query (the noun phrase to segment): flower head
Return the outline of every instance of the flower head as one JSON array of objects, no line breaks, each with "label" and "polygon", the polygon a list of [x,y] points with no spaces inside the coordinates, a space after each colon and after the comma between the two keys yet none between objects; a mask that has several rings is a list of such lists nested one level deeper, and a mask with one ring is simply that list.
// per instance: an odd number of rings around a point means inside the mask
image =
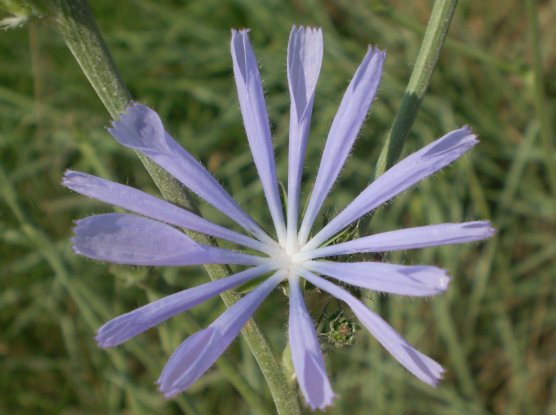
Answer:
[{"label": "flower head", "polygon": [[[89,217],[77,222],[73,244],[75,251],[90,258],[122,264],[177,266],[204,264],[232,264],[248,266],[245,270],[225,278],[173,294],[111,320],[99,329],[96,339],[101,347],[114,347],[154,326],[223,292],[265,275],[265,279],[206,328],[186,339],[171,356],[158,381],[161,391],[168,397],[184,391],[198,379],[225,350],[267,295],[281,282],[289,283],[290,310],[288,334],[294,368],[302,394],[311,408],[323,408],[331,404],[334,394],[328,379],[317,334],[304,302],[299,279],[303,279],[347,304],[364,327],[405,367],[424,383],[436,385],[444,371],[438,363],[417,351],[385,322],[345,289],[335,284],[334,280],[357,287],[388,293],[413,296],[432,296],[447,290],[449,278],[444,270],[431,266],[407,266],[376,262],[333,262],[325,259],[356,253],[382,252],[469,242],[488,238],[494,232],[487,221],[441,224],[391,231],[333,244],[325,244],[331,237],[393,197],[456,160],[478,143],[474,134],[466,127],[451,132],[401,161],[375,180],[322,229],[312,235],[313,224],[353,145],[379,85],[385,53],[370,47],[347,89],[330,129],[312,192],[302,220],[299,213],[301,179],[315,90],[322,60],[323,43],[321,29],[294,28],[289,40],[287,66],[291,105],[286,215],[280,197],[268,118],[257,64],[246,30],[232,32],[231,46],[235,79],[246,133],[274,226],[272,237],[243,210],[208,171],[166,132],[157,114],[142,104],[131,105],[109,131],[123,145],[138,151],[151,159],[200,197],[242,227],[246,233],[236,232],[208,221],[193,213],[132,188],[83,173],[70,171],[65,174],[64,185],[80,193],[125,209],[136,214],[106,214]],[[236,251],[196,243],[175,227],[186,229],[230,241],[248,250]]]}]

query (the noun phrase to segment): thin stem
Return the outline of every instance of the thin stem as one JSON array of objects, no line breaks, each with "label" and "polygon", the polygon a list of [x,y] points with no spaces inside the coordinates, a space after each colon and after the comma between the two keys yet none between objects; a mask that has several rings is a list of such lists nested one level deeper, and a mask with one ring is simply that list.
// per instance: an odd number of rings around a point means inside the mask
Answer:
[{"label": "thin stem", "polygon": [[[125,111],[133,100],[120,76],[104,42],[95,21],[87,0],[56,0],[56,6],[53,12],[57,30],[61,33],[68,47],[111,116],[116,119]],[[288,385],[283,370],[264,336],[254,321],[250,320],[242,330],[242,334],[259,365],[269,387],[279,415],[300,414],[299,404],[296,393]],[[186,189],[176,180],[146,157],[138,156],[166,200],[191,210],[197,212]],[[206,265],[205,269],[213,281],[231,274],[229,267],[218,265]],[[204,244],[217,245],[213,239],[204,235],[189,233],[192,239]],[[239,296],[228,292],[220,295],[227,307],[236,302]]]},{"label": "thin stem", "polygon": [[[542,48],[538,18],[539,14],[535,0],[527,0],[527,11],[529,23],[529,29],[531,33],[531,48],[533,52],[534,88],[534,96],[536,111],[540,126],[540,134],[541,142],[544,147],[545,157],[545,162],[548,175],[548,190],[553,198],[556,194],[556,164],[553,140],[554,136],[551,125],[551,120],[547,111],[548,107],[545,94],[544,85]],[[541,341],[541,336],[545,327],[548,309],[550,311],[550,295],[547,290],[543,290],[543,292],[536,302],[537,306],[535,312],[536,329],[531,334],[531,344],[536,345]],[[539,283],[543,286],[547,286],[551,284],[550,280],[551,276],[547,273]]]},{"label": "thin stem", "polygon": [[[451,38],[446,38],[445,43],[445,47],[477,61],[490,66],[500,71],[520,75],[524,72],[524,67],[521,62],[515,61],[507,61],[503,60],[489,52],[481,49],[470,43]],[[394,8],[388,7],[384,7],[380,9],[381,14],[390,20],[399,27],[402,27],[420,35],[425,34],[426,26],[415,20],[413,16],[400,13]]]},{"label": "thin stem", "polygon": [[421,102],[426,92],[443,46],[458,0],[436,0],[434,4],[415,65],[399,109],[379,158],[375,172],[375,178],[380,175],[395,163],[401,153],[406,138],[419,110]]},{"label": "thin stem", "polygon": [[536,0],[526,0],[527,12],[529,24],[531,47],[533,55],[533,71],[534,75],[533,82],[533,91],[536,111],[540,125],[540,136],[542,144],[545,148],[546,166],[549,178],[548,183],[553,196],[556,194],[556,165],[553,140],[553,136],[548,112],[544,86],[542,46],[541,41]]}]

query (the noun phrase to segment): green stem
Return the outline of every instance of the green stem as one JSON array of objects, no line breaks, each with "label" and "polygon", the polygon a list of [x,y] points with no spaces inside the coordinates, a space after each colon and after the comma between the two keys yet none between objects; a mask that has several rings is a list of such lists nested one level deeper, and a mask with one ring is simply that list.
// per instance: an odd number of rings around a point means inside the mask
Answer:
[{"label": "green stem", "polygon": [[[111,116],[116,119],[126,110],[133,100],[120,76],[104,42],[95,21],[87,0],[55,0],[56,7],[53,11],[57,29],[62,35],[68,47]],[[282,369],[268,342],[254,321],[250,320],[242,330],[242,334],[258,363],[270,389],[278,413],[284,415],[299,414],[300,410],[297,395],[289,385]],[[196,211],[187,190],[176,180],[166,172],[144,156],[138,156],[165,199],[188,209]],[[231,274],[229,267],[218,265],[206,265],[205,269],[213,281]],[[190,232],[191,237],[198,242],[209,245],[217,245],[213,238]],[[236,294],[229,292],[220,295],[228,308],[239,298]]]},{"label": "green stem", "polygon": [[544,87],[542,48],[538,17],[538,12],[535,0],[527,0],[526,4],[529,23],[529,28],[531,35],[531,48],[533,55],[533,69],[534,73],[533,86],[533,91],[536,110],[540,125],[540,138],[545,149],[546,165],[549,178],[548,183],[553,196],[556,194],[556,165],[553,140],[554,137],[551,130],[551,124],[547,110],[547,105]]},{"label": "green stem", "polygon": [[[451,38],[445,39],[445,47],[459,53],[464,56],[490,66],[500,71],[520,75],[524,72],[524,67],[521,62],[515,60],[509,61],[503,60],[496,56],[470,43]],[[397,11],[397,9],[389,7],[380,8],[381,15],[391,20],[396,26],[405,28],[419,35],[423,35],[426,30],[426,26],[415,20],[414,16],[403,14]]]},{"label": "green stem", "polygon": [[375,177],[379,176],[396,162],[401,153],[406,138],[419,110],[421,102],[426,92],[449,28],[458,0],[435,0],[429,22],[426,29],[421,47],[417,57],[416,63],[397,114],[379,158],[375,172]]},{"label": "green stem", "polygon": [[[534,86],[534,97],[536,110],[540,125],[540,136],[542,144],[544,147],[546,169],[548,174],[548,191],[553,198],[556,194],[556,165],[553,140],[554,136],[551,124],[552,120],[548,112],[548,104],[546,98],[544,86],[542,46],[538,19],[539,13],[535,0],[527,0],[527,11],[529,22],[529,29],[531,33],[531,48],[533,52]],[[536,301],[536,307],[534,316],[535,320],[535,329],[530,338],[532,345],[538,345],[542,341],[541,337],[547,324],[548,312],[551,308],[549,290],[543,290],[543,292]],[[545,273],[543,278],[538,282],[544,286],[550,286],[551,282],[551,274]]]}]

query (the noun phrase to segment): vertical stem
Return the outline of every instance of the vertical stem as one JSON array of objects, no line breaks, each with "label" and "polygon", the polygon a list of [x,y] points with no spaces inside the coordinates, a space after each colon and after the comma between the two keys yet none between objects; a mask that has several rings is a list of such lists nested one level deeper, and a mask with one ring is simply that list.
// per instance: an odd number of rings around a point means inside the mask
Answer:
[{"label": "vertical stem", "polygon": [[[98,29],[87,0],[55,0],[56,7],[53,12],[57,30],[61,33],[68,47],[111,116],[116,119],[125,111],[133,99],[120,76]],[[281,366],[264,336],[254,321],[250,320],[242,330],[242,334],[259,365],[269,387],[279,415],[300,414],[298,396],[289,386]],[[179,182],[147,158],[139,154],[140,159],[165,199],[188,209],[196,211],[187,191]],[[212,280],[222,278],[231,274],[229,267],[218,265],[206,265],[206,270]],[[190,232],[191,238],[203,244],[216,245],[213,238]],[[239,298],[233,293],[224,293],[220,296],[228,307]]]},{"label": "vertical stem", "polygon": [[540,126],[540,136],[542,144],[545,148],[546,163],[549,179],[549,187],[553,196],[556,195],[556,161],[554,157],[554,145],[552,141],[554,137],[551,130],[549,115],[547,111],[547,106],[544,85],[542,47],[540,35],[537,6],[535,0],[527,0],[526,5],[529,24],[531,47],[533,55],[533,71],[534,75],[533,84],[533,90],[535,106]]},{"label": "vertical stem", "polygon": [[406,138],[419,110],[421,102],[426,92],[449,28],[458,0],[435,0],[434,4],[415,65],[399,109],[379,158],[375,172],[376,178],[395,163],[401,153]]},{"label": "vertical stem", "polygon": [[[527,0],[526,4],[529,23],[529,29],[531,33],[531,48],[533,53],[534,89],[534,98],[537,115],[540,125],[540,133],[541,143],[544,147],[546,168],[548,175],[548,191],[553,199],[556,195],[556,164],[553,141],[554,137],[551,124],[552,121],[547,111],[547,104],[544,87],[542,48],[539,25],[537,3],[535,0]],[[551,309],[549,290],[543,290],[539,298],[537,298],[535,312],[533,318],[536,323],[534,331],[530,334],[530,344],[536,346],[542,341],[541,337],[546,327],[546,321],[548,314]],[[543,278],[539,282],[540,286],[550,286],[552,275],[549,273],[545,273]]]},{"label": "vertical stem", "polygon": [[91,11],[86,0],[56,0],[57,8],[55,16],[57,27],[60,31],[68,47],[76,59],[83,72],[100,99],[112,117],[116,120],[121,113],[125,111],[131,102],[132,97],[121,78],[102,38]]}]

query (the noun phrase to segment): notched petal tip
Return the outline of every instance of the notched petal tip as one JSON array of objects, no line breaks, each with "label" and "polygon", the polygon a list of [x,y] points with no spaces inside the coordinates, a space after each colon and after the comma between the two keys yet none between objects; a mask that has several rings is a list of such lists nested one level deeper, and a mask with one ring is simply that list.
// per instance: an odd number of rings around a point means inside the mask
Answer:
[{"label": "notched petal tip", "polygon": [[373,98],[382,76],[384,62],[386,57],[386,53],[375,47],[369,47],[369,48],[362,62],[356,72],[353,79],[349,85],[348,89],[352,94],[361,87],[361,90],[366,92],[370,87],[376,90],[371,94]]},{"label": "notched petal tip", "polygon": [[83,226],[87,226],[86,220],[90,218],[81,218],[83,219],[73,220],[74,225],[72,228],[73,235],[70,239],[72,249],[74,253],[83,256],[87,256],[86,251],[83,251],[80,247],[82,240],[82,235],[80,235]]},{"label": "notched petal tip", "polygon": [[119,114],[117,118],[110,121],[110,124],[113,129],[116,125],[117,125],[122,122],[122,120],[129,116],[131,114],[135,112],[141,111],[150,110],[150,108],[143,104],[134,101],[129,105]]},{"label": "notched petal tip", "polygon": [[83,173],[77,172],[69,169],[64,172],[64,173],[62,177],[61,183],[63,186],[72,190],[73,183],[81,177]]},{"label": "notched petal tip", "polygon": [[219,347],[215,339],[218,335],[218,331],[211,327],[209,327],[198,332],[192,335],[183,342],[174,352],[166,364],[159,378],[156,382],[159,386],[159,390],[164,394],[166,398],[170,398],[185,390],[201,376],[206,372],[219,355],[219,353],[214,353]]},{"label": "notched petal tip", "polygon": [[70,170],[66,170],[62,178],[61,184],[65,187],[69,189],[77,192],[83,194],[83,191],[88,189],[92,187],[91,182],[91,178],[98,179],[88,174],[76,171]]},{"label": "notched petal tip", "polygon": [[248,34],[251,30],[250,28],[242,28],[238,29],[232,28],[231,31],[232,36],[240,35],[244,34]]},{"label": "notched petal tip", "polygon": [[407,343],[401,345],[401,349],[403,352],[415,366],[414,371],[407,365],[400,361],[403,365],[421,381],[433,387],[437,387],[440,382],[443,378],[445,371],[443,367],[437,362],[431,358],[417,350]]},{"label": "notched petal tip", "polygon": [[367,54],[371,53],[372,54],[378,54],[380,57],[385,58],[386,56],[386,50],[384,49],[380,49],[378,46],[369,44],[367,47]]},{"label": "notched petal tip", "polygon": [[441,370],[442,371],[437,372],[435,376],[431,378],[429,382],[425,382],[427,383],[434,388],[438,387],[438,386],[443,379],[444,379],[444,375],[445,371],[442,367]]},{"label": "notched petal tip", "polygon": [[150,327],[140,327],[144,326],[140,318],[136,318],[136,311],[121,315],[103,324],[97,331],[95,338],[98,346],[102,348],[109,348],[117,346],[125,342]]},{"label": "notched petal tip", "polygon": [[108,129],[109,133],[122,145],[141,151],[169,152],[170,150],[163,124],[160,118],[156,112],[147,106],[139,103],[134,103],[127,108],[126,112],[120,114],[120,119],[112,121],[112,127]]},{"label": "notched petal tip", "polygon": [[236,78],[236,83],[238,82],[238,75],[245,85],[242,86],[244,87],[248,85],[250,79],[256,80],[256,83],[260,83],[256,59],[249,40],[249,29],[244,29],[238,31],[232,32],[231,47],[231,51],[234,67],[234,74]]},{"label": "notched petal tip", "polygon": [[[301,27],[297,28],[293,27],[288,44],[287,63],[287,73],[293,112],[292,116],[300,123],[305,119],[310,119],[312,104],[317,82],[320,72],[322,62],[323,48],[323,40],[321,30]],[[290,133],[290,140],[295,139],[295,132],[293,138]]]},{"label": "notched petal tip", "polygon": [[75,175],[82,175],[83,173],[76,171],[75,171],[71,169],[66,169],[63,174],[62,178],[64,179],[73,177]]},{"label": "notched petal tip", "polygon": [[447,290],[451,281],[451,277],[446,273],[445,272],[444,276],[439,279],[438,283],[436,288],[440,291],[438,292],[443,292]]},{"label": "notched petal tip", "polygon": [[447,134],[442,138],[431,144],[423,154],[422,157],[441,157],[445,155],[462,154],[466,152],[479,142],[476,135],[472,133],[468,126],[461,128],[453,131]]},{"label": "notched petal tip", "polygon": [[434,295],[443,293],[448,289],[451,279],[446,270],[432,266],[420,265],[415,266],[403,266],[396,271],[406,276],[413,282],[419,285],[424,290],[429,289],[428,295]]},{"label": "notched petal tip", "polygon": [[385,59],[387,54],[387,50],[385,49],[380,49],[378,46],[370,44],[367,47],[367,53],[371,52],[371,53],[375,54],[379,54],[379,55],[383,60]]},{"label": "notched petal tip", "polygon": [[77,237],[74,237],[70,239],[72,249],[75,254],[83,256],[87,256],[77,247],[78,240],[75,238]]},{"label": "notched petal tip", "polygon": [[459,132],[461,132],[468,135],[473,136],[473,138],[477,143],[479,142],[478,138],[478,134],[474,133],[472,129],[468,124],[464,124],[464,125],[457,129],[451,132],[461,131]]},{"label": "notched petal tip", "polygon": [[313,26],[293,25],[292,28],[292,35],[295,31],[299,34],[301,34],[306,33],[311,35],[318,34],[322,34],[322,28],[318,26]]},{"label": "notched petal tip", "polygon": [[496,229],[491,225],[490,221],[486,220],[482,221],[476,221],[467,223],[462,226],[463,228],[470,229],[482,229],[484,230],[492,236],[496,231]]},{"label": "notched petal tip", "polygon": [[496,230],[489,221],[473,221],[475,222],[470,222],[462,224],[461,229],[466,230],[470,232],[475,235],[475,240],[478,241],[490,238],[496,234]]},{"label": "notched petal tip", "polygon": [[118,343],[110,341],[110,339],[104,338],[103,334],[101,333],[102,327],[100,328],[95,337],[95,341],[96,341],[98,347],[101,348],[105,349],[114,347],[122,343]]},{"label": "notched petal tip", "polygon": [[334,402],[335,395],[332,390],[326,373],[319,362],[320,359],[315,356],[311,352],[307,351],[304,357],[305,374],[304,372],[301,379],[298,375],[298,381],[301,382],[302,390],[307,403],[312,410],[318,409],[323,410]]}]

